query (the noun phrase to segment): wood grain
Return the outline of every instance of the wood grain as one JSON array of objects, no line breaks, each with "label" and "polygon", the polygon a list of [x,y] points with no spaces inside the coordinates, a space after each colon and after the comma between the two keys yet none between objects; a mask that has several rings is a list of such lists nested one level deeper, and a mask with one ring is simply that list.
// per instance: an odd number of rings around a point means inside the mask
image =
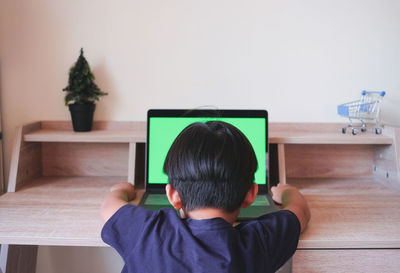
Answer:
[{"label": "wood grain", "polygon": [[323,177],[327,178],[334,177],[369,177],[373,175],[373,153],[375,146],[369,145],[340,145],[336,144],[328,145],[324,144],[316,145],[285,144],[286,172],[287,177],[306,177],[310,178],[317,177]]},{"label": "wood grain", "polygon": [[388,145],[380,146],[376,147],[374,151],[373,164],[374,176],[380,181],[389,187],[396,191],[400,192],[399,171],[397,162],[396,147],[395,145]]},{"label": "wood grain", "polygon": [[129,122],[107,121],[94,121],[91,132],[73,132],[71,121],[41,121],[40,129],[24,135],[24,140],[32,142],[100,142],[102,143],[107,142],[118,143],[141,142],[146,142],[146,122]]},{"label": "wood grain", "polygon": [[129,152],[128,171],[128,182],[135,184],[135,176],[136,158],[136,143],[129,143]]},{"label": "wood grain", "polygon": [[[145,137],[145,122],[138,125],[108,122],[99,123],[94,131],[84,134],[71,132],[67,122],[43,122],[25,126],[19,131],[14,149],[10,175],[15,180],[11,183],[17,191],[8,193],[0,197],[0,244],[66,245],[73,246],[104,246],[99,236],[102,225],[98,212],[102,199],[112,184],[142,175],[144,156],[144,144],[135,145],[135,158],[131,144]],[[333,132],[333,126],[321,127],[302,124],[292,124],[279,127],[271,126],[272,138],[274,133],[284,155],[280,160],[284,162],[288,183],[297,186],[305,195],[311,207],[312,218],[309,226],[301,236],[299,244],[299,249],[321,249],[338,248],[342,249],[365,248],[400,248],[400,230],[397,225],[400,221],[400,195],[384,186],[384,180],[373,172],[376,161],[376,154],[389,147],[394,147],[392,151],[383,157],[382,165],[391,164],[392,171],[398,173],[399,140],[393,137],[388,129],[384,135],[367,134],[354,136]],[[140,173],[132,167],[133,160],[136,166],[140,166]],[[139,190],[139,198],[144,192]],[[322,136],[325,129],[327,136]],[[327,140],[331,144],[324,144]]]},{"label": "wood grain", "polygon": [[397,165],[399,172],[400,170],[400,128],[394,128],[394,141],[396,157]]},{"label": "wood grain", "polygon": [[[303,133],[307,133],[311,134],[316,133],[337,134],[344,135],[348,135],[356,138],[363,135],[375,135],[375,127],[367,123],[367,132],[360,132],[356,135],[354,137],[348,129],[347,134],[342,134],[342,128],[347,126],[347,120],[342,123],[324,122],[323,123],[319,122],[269,122],[269,129],[274,132],[282,132]],[[383,130],[383,134],[387,134],[387,128],[391,128],[387,125]]]},{"label": "wood grain", "polygon": [[144,131],[134,131],[122,130],[118,131],[102,130],[93,130],[89,132],[82,132],[64,131],[56,129],[42,129],[31,133],[24,135],[24,140],[30,142],[87,142],[94,143],[92,142],[105,143],[118,143],[141,142],[146,142],[146,136]]},{"label": "wood grain", "polygon": [[372,179],[365,178],[351,179],[293,179],[288,179],[288,183],[299,188],[306,198],[309,204],[311,211],[311,220],[307,228],[300,237],[299,248],[400,248],[400,230],[397,225],[400,223],[400,195],[395,193],[380,183]]},{"label": "wood grain", "polygon": [[3,148],[2,141],[0,138],[0,196],[1,196],[5,189],[4,188],[4,178],[3,165],[4,167],[3,160]]},{"label": "wood grain", "polygon": [[125,143],[68,143],[46,142],[42,144],[42,155],[43,175],[46,176],[128,176],[129,144]]},{"label": "wood grain", "polygon": [[374,131],[369,128],[367,132],[354,135],[350,133],[344,134],[341,133],[341,128],[344,127],[344,123],[269,123],[269,142],[272,143],[301,144],[390,144],[394,141],[391,135],[387,135],[387,131],[386,127],[381,135],[376,135]]},{"label": "wood grain", "polygon": [[392,133],[394,141],[392,145],[377,146],[374,151],[374,176],[378,178],[385,185],[400,193],[400,128],[391,128]]},{"label": "wood grain", "polygon": [[269,135],[269,143],[301,144],[354,144],[358,145],[367,144],[392,144],[393,140],[392,138],[385,135],[376,135],[372,134],[356,136],[351,135],[329,134],[323,132],[319,133],[304,133],[282,132],[271,132]]},{"label": "wood grain", "polygon": [[[24,136],[24,141],[39,142],[140,142],[146,142],[146,122],[95,122],[91,132],[83,132],[77,133],[72,131],[71,123],[66,121],[45,121],[41,123],[41,129]],[[392,136],[384,134],[378,135],[372,132],[365,133],[354,136],[350,134],[342,134],[340,129],[339,124],[289,123],[288,123],[269,123],[269,143],[306,144],[392,144],[393,140]]]},{"label": "wood grain", "polygon": [[399,272],[400,266],[400,249],[368,249],[364,250],[298,250],[294,256],[293,273],[333,273],[346,273],[350,272],[355,273],[395,273]]},{"label": "wood grain", "polygon": [[[99,237],[102,223],[99,217],[99,210],[102,199],[112,184],[126,180],[126,177],[42,177],[15,193],[7,193],[0,198],[0,244],[18,244],[96,246],[104,245]],[[289,179],[288,183],[299,187],[308,201],[311,209],[312,217],[310,224],[299,240],[299,249],[319,248],[400,248],[400,230],[397,225],[400,221],[400,197],[376,181],[365,179],[305,179],[297,180]],[[139,190],[137,201],[140,200],[143,190]]]},{"label": "wood grain", "polygon": [[350,133],[344,134],[341,133],[341,128],[345,125],[341,123],[269,123],[269,142],[272,143],[301,144],[391,144],[393,141],[392,135],[388,134],[386,127],[383,131],[383,134],[379,135],[375,134],[374,130],[368,130],[367,132],[354,135]]},{"label": "wood grain", "polygon": [[[0,244],[50,245],[69,246],[105,246],[100,237],[100,232],[103,225],[99,214],[100,206],[104,196],[108,193],[111,185],[122,181],[126,181],[127,177],[44,177],[37,179],[22,189],[14,193],[6,193],[0,199]],[[138,189],[137,194],[136,205],[143,194],[143,190]]]},{"label": "wood grain", "polygon": [[28,133],[39,130],[41,125],[40,122],[37,122],[18,127],[16,133],[11,157],[9,177],[8,186],[8,192],[13,192],[17,190],[25,184],[30,182],[33,179],[41,175],[41,152],[40,154],[41,144],[39,143],[31,143],[23,141],[23,136]]},{"label": "wood grain", "polygon": [[[138,122],[130,121],[94,121],[92,128],[94,131],[99,130],[103,130],[122,131],[126,130],[131,131],[136,131],[145,132],[147,125],[145,121],[136,121]],[[68,121],[41,121],[41,129],[60,130],[73,131],[72,127],[72,123],[69,119]]]},{"label": "wood grain", "polygon": [[319,133],[323,132],[328,133],[341,133],[341,129],[345,123],[325,123],[311,122],[307,123],[303,122],[296,123],[290,122],[269,122],[269,130],[273,132],[277,132],[308,133]]},{"label": "wood grain", "polygon": [[286,163],[285,149],[285,145],[281,143],[278,144],[278,159],[279,177],[279,182],[283,184],[286,184]]}]

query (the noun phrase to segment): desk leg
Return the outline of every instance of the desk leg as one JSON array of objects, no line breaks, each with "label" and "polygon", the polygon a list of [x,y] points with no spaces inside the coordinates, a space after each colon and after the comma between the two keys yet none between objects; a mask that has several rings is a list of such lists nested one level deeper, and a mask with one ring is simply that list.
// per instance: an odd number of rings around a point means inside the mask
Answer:
[{"label": "desk leg", "polygon": [[34,245],[33,246],[29,245],[1,245],[0,260],[0,268],[2,273],[34,273],[36,270],[36,265],[38,246]]},{"label": "desk leg", "polygon": [[284,145],[283,143],[279,143],[278,146],[278,160],[279,176],[279,180],[281,184],[286,184],[286,179],[285,160],[285,152]]}]

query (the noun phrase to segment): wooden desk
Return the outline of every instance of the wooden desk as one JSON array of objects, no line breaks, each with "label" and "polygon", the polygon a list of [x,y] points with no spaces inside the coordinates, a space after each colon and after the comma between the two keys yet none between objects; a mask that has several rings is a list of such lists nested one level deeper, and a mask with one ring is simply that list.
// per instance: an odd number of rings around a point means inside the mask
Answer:
[{"label": "wooden desk", "polygon": [[[399,129],[385,128],[384,135],[367,134],[354,136],[341,134],[341,124],[305,124],[271,123],[269,136],[270,144],[278,146],[279,173],[281,182],[285,181],[298,187],[308,200],[311,208],[312,218],[307,230],[302,234],[294,260],[294,272],[348,272],[350,264],[351,272],[393,272],[400,267],[400,233],[399,154]],[[138,182],[140,189],[143,178],[143,144],[145,140],[145,122],[96,122],[91,133],[73,133],[69,122],[37,122],[19,128],[12,158],[8,192],[0,197],[0,244],[8,245],[9,258],[7,272],[33,272],[37,248],[32,246],[43,245],[74,246],[105,246],[100,237],[100,231],[103,224],[99,217],[99,209],[102,199],[112,184],[125,180]],[[34,257],[23,262],[28,269],[14,270],[13,266],[20,257]],[[139,189],[139,198],[144,191]],[[19,250],[16,255],[14,248]]]}]

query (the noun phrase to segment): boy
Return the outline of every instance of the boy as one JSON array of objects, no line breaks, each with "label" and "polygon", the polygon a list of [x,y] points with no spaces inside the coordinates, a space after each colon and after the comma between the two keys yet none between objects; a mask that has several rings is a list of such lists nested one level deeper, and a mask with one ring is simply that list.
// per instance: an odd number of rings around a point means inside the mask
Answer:
[{"label": "boy", "polygon": [[101,210],[102,219],[106,222],[102,231],[102,237],[105,242],[115,248],[124,259],[125,265],[122,272],[175,272],[205,272],[209,273],[222,272],[237,273],[258,272],[275,272],[293,255],[297,247],[300,232],[304,230],[310,218],[310,211],[304,198],[297,189],[288,185],[280,185],[272,188],[273,200],[282,205],[283,210],[265,215],[257,219],[233,226],[241,208],[247,207],[255,200],[258,190],[257,184],[253,183],[257,164],[255,153],[249,141],[236,127],[224,122],[214,121],[205,123],[195,123],[185,128],[174,141],[166,157],[163,170],[168,176],[169,183],[166,187],[166,194],[172,206],[180,212],[180,218],[173,209],[163,209],[159,211],[150,211],[128,203],[135,198],[134,187],[128,183],[121,183],[113,186],[109,194],[105,197]]}]

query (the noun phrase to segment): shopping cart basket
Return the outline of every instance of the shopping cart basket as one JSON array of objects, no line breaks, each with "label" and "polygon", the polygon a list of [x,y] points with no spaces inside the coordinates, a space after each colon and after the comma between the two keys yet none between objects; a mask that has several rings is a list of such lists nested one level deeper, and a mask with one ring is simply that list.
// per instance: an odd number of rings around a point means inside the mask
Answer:
[{"label": "shopping cart basket", "polygon": [[[345,134],[347,128],[352,128],[352,134],[356,135],[358,131],[358,127],[363,132],[367,131],[366,124],[367,121],[371,121],[375,122],[375,134],[382,134],[382,126],[380,118],[380,107],[382,100],[386,93],[385,91],[365,91],[365,90],[361,92],[361,97],[359,100],[346,103],[338,105],[338,115],[349,118],[350,122],[347,127],[342,127],[342,133]],[[361,124],[358,126],[353,125],[353,120],[358,120]]]}]

